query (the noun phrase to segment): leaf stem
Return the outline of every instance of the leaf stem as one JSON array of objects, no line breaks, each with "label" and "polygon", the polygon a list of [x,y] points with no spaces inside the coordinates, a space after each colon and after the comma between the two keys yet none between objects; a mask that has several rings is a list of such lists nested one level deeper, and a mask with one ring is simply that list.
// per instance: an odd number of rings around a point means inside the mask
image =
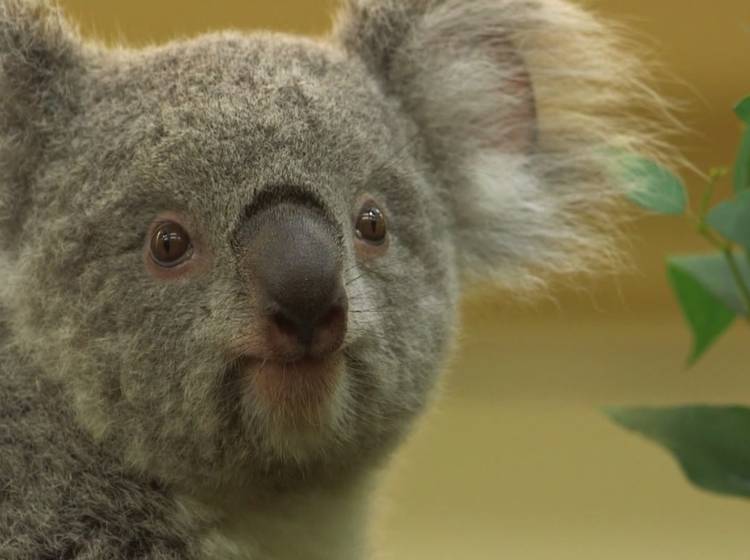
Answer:
[{"label": "leaf stem", "polygon": [[699,216],[701,223],[705,223],[705,219],[709,211],[710,203],[714,193],[717,184],[722,175],[720,171],[716,170],[712,170],[706,190],[703,195],[701,203]]}]

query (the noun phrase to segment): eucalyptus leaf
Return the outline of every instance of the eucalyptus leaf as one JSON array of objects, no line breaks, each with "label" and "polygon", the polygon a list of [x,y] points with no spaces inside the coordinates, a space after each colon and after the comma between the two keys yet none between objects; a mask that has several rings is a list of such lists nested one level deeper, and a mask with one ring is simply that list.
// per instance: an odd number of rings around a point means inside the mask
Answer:
[{"label": "eucalyptus leaf", "polygon": [[[739,315],[748,316],[748,311],[726,258],[723,254],[718,254],[672,257],[668,258],[668,270],[679,270],[689,275],[718,300],[724,304],[728,309]],[[750,285],[750,261],[740,253],[735,253],[736,261],[742,277],[746,285]]]},{"label": "eucalyptus leaf", "polygon": [[636,432],[665,447],[675,455],[688,479],[703,489],[722,494],[750,497],[750,409],[741,407],[684,406],[671,408],[655,408],[641,407],[627,408],[617,407],[605,409],[608,416],[621,426]]},{"label": "eucalyptus leaf", "polygon": [[750,126],[747,126],[743,134],[738,155],[736,161],[734,171],[734,188],[737,193],[750,189]]},{"label": "eucalyptus leaf", "polygon": [[695,363],[727,329],[733,322],[736,316],[734,312],[730,310],[715,296],[708,290],[689,272],[673,263],[668,263],[668,275],[672,286],[676,294],[685,317],[693,332],[693,349],[688,361],[690,365]]},{"label": "eucalyptus leaf", "polygon": [[645,209],[659,214],[676,215],[685,214],[687,199],[685,188],[681,179],[662,166],[648,159],[632,155],[628,155],[620,159],[621,171],[625,179],[635,186],[628,196],[630,200]]},{"label": "eucalyptus leaf", "polygon": [[739,244],[750,252],[750,190],[746,190],[739,193],[735,200],[726,201],[716,206],[707,216],[707,223],[727,239]]},{"label": "eucalyptus leaf", "polygon": [[735,112],[739,118],[745,122],[745,123],[750,124],[750,95],[739,102],[735,107]]}]

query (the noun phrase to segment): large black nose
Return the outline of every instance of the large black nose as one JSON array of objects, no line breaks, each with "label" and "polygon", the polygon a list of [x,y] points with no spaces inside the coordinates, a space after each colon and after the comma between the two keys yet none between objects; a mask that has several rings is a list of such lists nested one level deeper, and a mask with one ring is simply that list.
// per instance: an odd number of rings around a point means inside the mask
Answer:
[{"label": "large black nose", "polygon": [[250,250],[253,254],[254,274],[263,297],[267,314],[274,327],[277,346],[285,348],[284,354],[304,353],[320,355],[334,351],[341,345],[346,327],[347,298],[342,281],[342,260],[339,236],[331,222],[317,209],[294,203],[283,203],[268,209],[256,216]]}]

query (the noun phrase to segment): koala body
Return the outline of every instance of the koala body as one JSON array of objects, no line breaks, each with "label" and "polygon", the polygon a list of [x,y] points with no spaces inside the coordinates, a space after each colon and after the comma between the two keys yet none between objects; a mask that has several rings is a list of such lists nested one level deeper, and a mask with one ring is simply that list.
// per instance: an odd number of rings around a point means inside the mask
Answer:
[{"label": "koala body", "polygon": [[614,259],[612,205],[627,186],[608,166],[613,150],[646,149],[653,137],[648,125],[625,118],[622,107],[654,102],[609,29],[571,4],[557,0],[352,0],[344,5],[331,36],[317,40],[274,34],[217,33],[136,51],[84,42],[55,7],[41,0],[0,0],[0,407],[0,557],[11,559],[177,558],[267,560],[364,558],[364,523],[372,478],[428,402],[454,342],[459,295],[472,281],[492,279],[519,290],[539,288],[545,275],[597,269]]}]

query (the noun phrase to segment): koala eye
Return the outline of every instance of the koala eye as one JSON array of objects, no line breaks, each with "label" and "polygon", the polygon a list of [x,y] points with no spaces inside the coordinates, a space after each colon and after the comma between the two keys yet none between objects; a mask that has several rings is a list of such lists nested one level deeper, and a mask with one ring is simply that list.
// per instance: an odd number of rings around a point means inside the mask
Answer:
[{"label": "koala eye", "polygon": [[359,213],[355,224],[357,237],[369,243],[379,245],[385,242],[387,231],[387,225],[384,213],[373,201],[368,201],[363,206]]},{"label": "koala eye", "polygon": [[165,222],[156,227],[153,233],[150,244],[150,250],[152,259],[160,266],[167,268],[174,267],[181,263],[189,257],[192,251],[192,245],[189,236],[182,226],[174,222]]}]

